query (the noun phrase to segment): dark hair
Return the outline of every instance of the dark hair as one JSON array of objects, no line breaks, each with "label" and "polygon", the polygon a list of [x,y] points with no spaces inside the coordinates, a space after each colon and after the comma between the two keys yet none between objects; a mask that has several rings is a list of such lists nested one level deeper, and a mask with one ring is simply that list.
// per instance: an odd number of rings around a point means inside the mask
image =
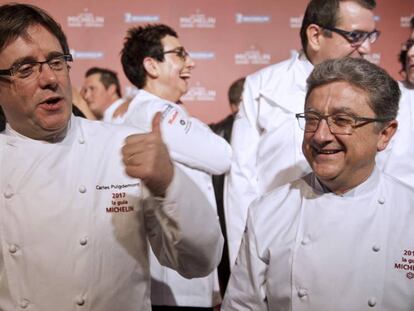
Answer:
[{"label": "dark hair", "polygon": [[0,52],[11,42],[22,36],[28,36],[27,31],[30,26],[37,25],[41,25],[53,34],[58,40],[62,48],[64,54],[69,54],[69,49],[66,37],[59,24],[45,11],[33,5],[12,3],[12,4],[0,5]]},{"label": "dark hair", "polygon": [[414,16],[413,16],[410,21],[411,28],[414,29]]},{"label": "dark hair", "polygon": [[352,58],[347,57],[342,59],[330,60],[325,61],[315,67],[313,71],[307,80],[308,87],[306,97],[306,101],[311,93],[316,87],[338,81],[344,81],[365,91],[368,96],[368,104],[375,113],[377,118],[390,118],[395,119],[398,111],[398,105],[401,93],[398,84],[385,70],[370,62],[364,59]]},{"label": "dark hair", "polygon": [[228,91],[228,100],[230,104],[239,105],[243,91],[245,79],[245,77],[242,77],[233,82],[230,87]]},{"label": "dark hair", "polygon": [[406,69],[406,63],[408,52],[413,46],[414,44],[414,39],[408,39],[402,46],[400,53],[398,58],[401,65],[402,66],[401,71],[405,71]]},{"label": "dark hair", "polygon": [[134,27],[128,30],[121,53],[121,61],[125,74],[131,83],[140,89],[144,87],[146,83],[146,71],[144,67],[143,62],[146,57],[151,57],[159,61],[164,61],[163,47],[161,40],[168,35],[178,38],[177,33],[169,26],[161,24],[152,24],[150,25]]},{"label": "dark hair", "polygon": [[121,93],[121,89],[118,77],[116,72],[108,69],[97,67],[92,67],[85,72],[85,77],[88,77],[95,74],[99,74],[100,76],[100,82],[104,85],[105,89],[108,89],[110,85],[115,85],[116,87],[116,91],[117,95],[121,98],[122,97]]},{"label": "dark hair", "polygon": [[307,48],[308,42],[307,33],[307,29],[311,24],[315,24],[326,27],[334,27],[338,24],[340,2],[351,1],[355,2],[367,9],[372,10],[376,7],[376,0],[311,0],[308,4],[304,15],[301,28],[300,33],[302,48],[305,54],[307,54]]}]

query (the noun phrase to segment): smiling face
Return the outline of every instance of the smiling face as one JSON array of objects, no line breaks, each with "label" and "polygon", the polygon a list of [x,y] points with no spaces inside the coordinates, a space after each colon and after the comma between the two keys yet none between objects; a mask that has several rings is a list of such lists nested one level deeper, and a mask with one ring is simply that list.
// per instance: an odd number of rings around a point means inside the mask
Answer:
[{"label": "smiling face", "polygon": [[[340,34],[331,31],[329,35],[325,34],[321,28],[319,28],[317,44],[313,46],[317,51],[311,60],[314,65],[318,64],[327,59],[335,59],[349,56],[350,57],[361,57],[369,53],[371,49],[371,45],[368,39],[358,46],[353,46]],[[339,7],[339,17],[336,28],[347,31],[359,31],[372,32],[375,28],[375,24],[374,15],[372,11],[363,7],[356,2],[352,1],[341,1]]]},{"label": "smiling face", "polygon": [[[385,130],[379,129],[375,123],[369,123],[356,128],[351,135],[332,134],[325,120],[322,120],[314,133],[304,133],[303,150],[305,156],[313,171],[322,183],[335,193],[343,193],[362,183],[371,173],[374,167],[376,152],[384,150],[393,133],[389,133]],[[313,111],[323,114],[347,113],[356,116],[375,118],[375,114],[368,104],[367,94],[362,90],[346,82],[333,82],[314,88],[305,104],[305,111]]]},{"label": "smiling face", "polygon": [[[32,80],[18,79],[12,76],[8,78],[0,77],[0,103],[6,116],[7,121],[14,130],[23,135],[33,139],[51,141],[62,135],[66,130],[71,114],[71,86],[67,68],[61,71],[53,71],[47,64],[43,64],[39,76]],[[19,37],[4,48],[0,53],[0,68],[5,69],[25,61],[44,61],[63,53],[62,49],[56,37],[43,27],[39,25],[32,25],[27,30],[28,37]]]},{"label": "smiling face", "polygon": [[116,93],[116,86],[112,83],[107,89],[101,81],[101,73],[95,73],[85,78],[84,84],[82,90],[82,96],[95,116],[100,120],[103,116],[105,111],[118,97]]},{"label": "smiling face", "polygon": [[[191,76],[191,72],[194,67],[194,63],[190,56],[186,56],[184,60],[175,53],[165,53],[163,61],[155,61],[153,64],[155,68],[155,71],[150,73],[149,77],[147,79],[147,85],[143,88],[160,97],[168,100],[172,102],[177,102],[188,90],[188,80]],[[168,35],[161,40],[164,52],[174,50],[182,46],[179,40],[175,37]]]}]

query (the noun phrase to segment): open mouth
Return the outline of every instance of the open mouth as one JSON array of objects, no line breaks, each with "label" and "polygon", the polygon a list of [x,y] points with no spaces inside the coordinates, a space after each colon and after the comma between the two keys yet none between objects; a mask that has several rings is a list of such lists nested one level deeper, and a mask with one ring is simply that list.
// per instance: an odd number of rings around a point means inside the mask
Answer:
[{"label": "open mouth", "polygon": [[321,149],[314,147],[313,148],[314,152],[317,154],[325,155],[329,155],[336,154],[344,150],[340,149]]},{"label": "open mouth", "polygon": [[62,99],[61,97],[51,97],[41,102],[40,105],[43,109],[50,110],[54,110],[59,109],[59,106],[61,105],[58,105],[59,103]]},{"label": "open mouth", "polygon": [[187,80],[191,78],[191,73],[189,72],[184,72],[180,73],[180,78],[183,80]]}]

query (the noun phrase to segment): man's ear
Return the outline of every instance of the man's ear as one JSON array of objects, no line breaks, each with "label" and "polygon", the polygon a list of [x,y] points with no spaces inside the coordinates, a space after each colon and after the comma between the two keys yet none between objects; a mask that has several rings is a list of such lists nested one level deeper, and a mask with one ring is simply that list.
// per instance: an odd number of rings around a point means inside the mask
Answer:
[{"label": "man's ear", "polygon": [[313,52],[317,52],[320,50],[321,46],[321,40],[323,40],[323,33],[324,29],[319,26],[315,24],[311,24],[306,28],[306,33],[308,41],[308,49],[312,50]]},{"label": "man's ear", "polygon": [[398,122],[395,120],[391,120],[393,121],[388,122],[386,126],[382,129],[380,130],[378,143],[377,144],[377,151],[379,152],[385,149],[389,143],[391,139],[395,133],[398,127]]},{"label": "man's ear", "polygon": [[157,78],[159,75],[159,69],[158,62],[154,59],[150,57],[145,57],[143,61],[143,63],[146,73],[152,78]]},{"label": "man's ear", "polygon": [[115,84],[111,84],[111,86],[110,84],[107,90],[110,94],[111,95],[116,94],[116,86]]}]

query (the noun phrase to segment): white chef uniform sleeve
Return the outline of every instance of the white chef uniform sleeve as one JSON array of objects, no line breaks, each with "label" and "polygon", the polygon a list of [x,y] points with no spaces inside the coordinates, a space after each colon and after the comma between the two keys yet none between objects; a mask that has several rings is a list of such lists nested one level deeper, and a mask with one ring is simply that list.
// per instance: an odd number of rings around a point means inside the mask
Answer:
[{"label": "white chef uniform sleeve", "polygon": [[224,174],[230,169],[232,154],[230,145],[221,137],[217,135],[205,124],[195,118],[189,117],[185,111],[177,106],[171,106],[167,105],[163,111],[163,118],[161,123],[162,135],[164,141],[168,147],[172,158],[176,161],[182,163],[187,166],[204,171],[210,174]]},{"label": "white chef uniform sleeve", "polygon": [[173,180],[169,187],[165,198],[154,198],[150,196],[144,200],[145,222],[149,240],[154,253],[161,264],[173,269],[186,278],[203,277],[212,272],[220,262],[223,245],[223,238],[216,213],[207,199],[191,179],[175,166]]},{"label": "white chef uniform sleeve", "polygon": [[221,310],[226,311],[239,311],[248,310],[263,311],[268,310],[265,287],[266,285],[266,277],[267,265],[260,257],[258,249],[257,239],[251,217],[249,216],[235,265],[233,267],[231,275],[224,298]]},{"label": "white chef uniform sleeve", "polygon": [[243,99],[241,103],[239,112],[235,119],[232,132],[231,144],[233,151],[233,160],[230,171],[226,177],[224,192],[225,211],[227,234],[229,249],[230,266],[234,263],[241,241],[246,222],[248,206],[258,197],[259,193],[257,179],[257,169],[256,165],[257,159],[257,153],[260,136],[260,132],[257,124],[258,112],[258,105],[256,101],[252,86],[248,77],[244,86]]}]

